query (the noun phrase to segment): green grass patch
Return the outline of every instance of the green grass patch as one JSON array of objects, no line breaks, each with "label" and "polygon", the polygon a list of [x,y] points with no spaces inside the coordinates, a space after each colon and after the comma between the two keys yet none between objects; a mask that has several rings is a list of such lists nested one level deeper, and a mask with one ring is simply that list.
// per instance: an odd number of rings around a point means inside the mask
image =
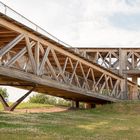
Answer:
[{"label": "green grass patch", "polygon": [[[26,109],[39,108],[45,107],[46,108],[50,108],[54,106],[54,105],[45,104],[41,104],[33,103],[24,102],[20,104],[17,106],[17,109]],[[3,110],[3,107],[1,103],[0,104],[0,110]],[[8,103],[11,104],[13,103]]]},{"label": "green grass patch", "polygon": [[140,103],[138,100],[137,102],[126,102],[122,103],[110,104],[102,106],[99,106],[95,109],[70,111],[54,113],[30,113],[20,114],[8,113],[0,112],[0,139],[7,140],[11,139],[16,140],[39,140],[37,139],[44,140],[140,140]]}]

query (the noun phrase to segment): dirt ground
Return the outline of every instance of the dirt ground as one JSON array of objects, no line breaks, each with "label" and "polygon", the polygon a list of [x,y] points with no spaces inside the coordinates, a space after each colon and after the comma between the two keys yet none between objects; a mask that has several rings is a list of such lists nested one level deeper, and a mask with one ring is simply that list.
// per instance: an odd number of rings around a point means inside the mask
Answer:
[{"label": "dirt ground", "polygon": [[66,107],[53,107],[49,108],[40,108],[26,109],[15,109],[14,112],[17,113],[15,112],[20,113],[35,113],[48,112],[63,112],[68,110],[68,108]]}]

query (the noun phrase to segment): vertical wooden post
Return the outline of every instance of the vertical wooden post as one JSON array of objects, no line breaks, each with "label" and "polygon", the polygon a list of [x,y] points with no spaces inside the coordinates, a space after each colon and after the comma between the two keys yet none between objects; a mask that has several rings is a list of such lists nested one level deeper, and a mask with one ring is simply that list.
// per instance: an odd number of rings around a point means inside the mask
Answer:
[{"label": "vertical wooden post", "polygon": [[[131,88],[131,93],[130,91],[131,97],[131,99],[137,99],[138,98],[137,94],[138,96],[138,76],[137,75],[133,75],[132,78],[132,83],[133,81],[136,85],[132,87]],[[136,69],[137,67],[137,58],[133,53],[132,64],[133,69]]]},{"label": "vertical wooden post", "polygon": [[119,74],[125,78],[125,80],[122,80],[121,83],[121,89],[123,96],[122,94],[122,99],[127,99],[127,96],[128,92],[127,94],[128,90],[127,77],[127,76],[126,72],[124,75],[123,71],[127,69],[127,52],[122,50],[123,49],[119,48]]}]

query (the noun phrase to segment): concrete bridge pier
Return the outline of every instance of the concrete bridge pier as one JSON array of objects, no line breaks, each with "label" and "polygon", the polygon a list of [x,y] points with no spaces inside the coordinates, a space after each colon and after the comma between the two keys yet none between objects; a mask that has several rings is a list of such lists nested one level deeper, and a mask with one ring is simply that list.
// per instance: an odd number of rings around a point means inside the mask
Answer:
[{"label": "concrete bridge pier", "polygon": [[87,109],[96,108],[96,104],[92,103],[85,103],[84,108]]},{"label": "concrete bridge pier", "polygon": [[72,101],[71,103],[71,107],[74,108],[79,108],[79,101]]},{"label": "concrete bridge pier", "polygon": [[130,91],[131,95],[130,95],[132,100],[133,99],[135,99],[133,100],[138,99],[138,77],[137,76],[133,76],[132,78],[132,82],[136,83],[136,85],[130,89]]}]

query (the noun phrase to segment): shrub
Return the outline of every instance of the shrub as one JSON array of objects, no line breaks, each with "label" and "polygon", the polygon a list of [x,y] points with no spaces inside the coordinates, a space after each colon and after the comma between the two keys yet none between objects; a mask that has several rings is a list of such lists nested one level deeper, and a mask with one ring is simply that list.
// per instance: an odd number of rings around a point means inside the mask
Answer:
[{"label": "shrub", "polygon": [[48,104],[55,105],[66,106],[70,106],[70,102],[65,100],[61,98],[51,96],[42,94],[38,93],[40,94],[32,95],[34,96],[30,97],[29,102],[32,103]]}]

